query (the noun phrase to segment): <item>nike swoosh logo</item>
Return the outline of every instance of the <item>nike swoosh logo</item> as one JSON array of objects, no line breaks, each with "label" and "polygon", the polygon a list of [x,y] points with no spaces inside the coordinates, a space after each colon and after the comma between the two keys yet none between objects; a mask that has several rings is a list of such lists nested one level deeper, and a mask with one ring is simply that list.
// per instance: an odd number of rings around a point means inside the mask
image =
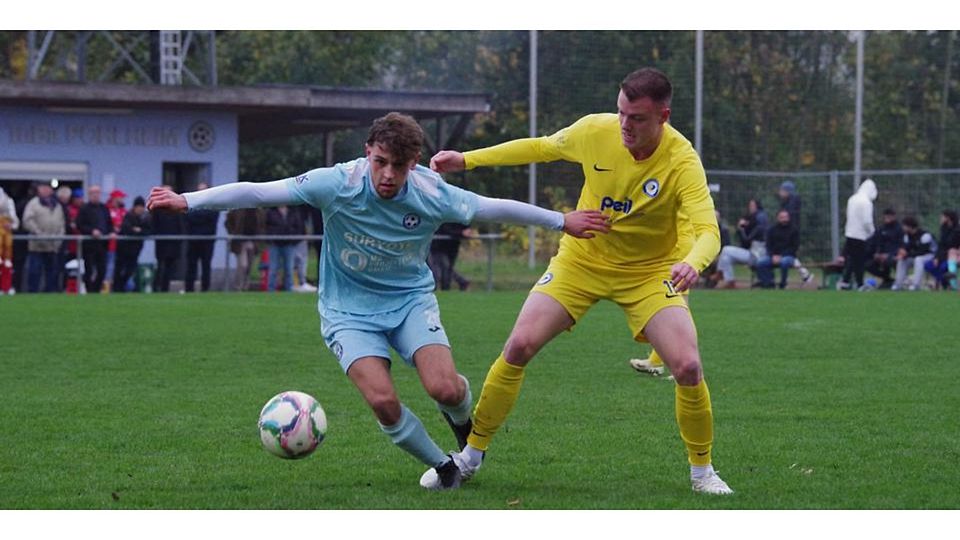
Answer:
[{"label": "nike swoosh logo", "polygon": [[705,451],[707,452],[697,452],[696,455],[701,457],[706,455],[709,454],[709,451]]},{"label": "nike swoosh logo", "polygon": [[600,172],[611,172],[614,170],[612,169],[608,169],[600,168],[596,162],[593,167],[595,171]]},{"label": "nike swoosh logo", "polygon": [[673,294],[665,293],[665,297],[669,299],[669,298],[673,298],[679,296],[679,294]]},{"label": "nike swoosh logo", "polygon": [[482,435],[478,433],[474,430],[471,430],[471,434],[478,437],[483,437]]}]

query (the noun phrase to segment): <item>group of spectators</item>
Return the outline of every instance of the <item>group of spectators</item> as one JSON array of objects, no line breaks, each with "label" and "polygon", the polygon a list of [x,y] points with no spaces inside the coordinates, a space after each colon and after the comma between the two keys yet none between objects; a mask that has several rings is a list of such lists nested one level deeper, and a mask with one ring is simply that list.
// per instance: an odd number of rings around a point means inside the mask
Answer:
[{"label": "group of spectators", "polygon": [[[43,182],[33,185],[34,196],[27,198],[20,209],[0,188],[0,232],[4,238],[5,249],[0,254],[2,273],[0,277],[0,294],[12,294],[17,291],[14,285],[24,282],[18,276],[26,269],[26,290],[30,292],[55,292],[77,286],[68,279],[79,267],[78,254],[82,254],[82,261],[85,268],[84,285],[89,292],[99,292],[106,286],[118,292],[122,291],[136,268],[136,261],[143,244],[142,240],[117,242],[116,235],[143,236],[150,232],[142,197],[137,197],[132,211],[128,212],[124,206],[125,193],[121,190],[112,190],[106,203],[102,203],[102,188],[95,186],[89,188],[85,202],[82,190],[61,186],[55,192],[52,184]],[[77,241],[52,239],[28,239],[25,257],[17,255],[12,236],[14,232],[30,236],[90,235],[94,239],[82,241],[78,249]]]},{"label": "group of spectators", "polygon": [[[944,209],[940,215],[939,240],[923,228],[915,216],[909,215],[900,220],[894,208],[884,209],[881,227],[875,228],[873,221],[873,203],[879,194],[875,182],[868,178],[848,200],[844,253],[835,265],[843,268],[842,280],[838,284],[838,289],[867,291],[876,288],[887,288],[893,290],[921,290],[928,275],[933,279],[933,288],[957,290],[957,262],[960,257],[960,224],[956,210]],[[875,279],[864,280],[866,271],[880,279],[878,284]]]},{"label": "group of spectators", "polygon": [[[721,223],[721,242],[723,246],[715,263],[716,271],[707,274],[708,284],[730,289],[738,288],[735,272],[735,264],[746,265],[756,272],[757,280],[750,286],[762,288],[786,287],[790,270],[796,267],[804,283],[812,280],[812,275],[797,256],[800,245],[800,221],[801,199],[793,181],[784,181],[780,186],[777,194],[780,204],[775,223],[769,225],[769,219],[759,199],[753,198],[748,201],[746,213],[739,218],[735,231],[737,243],[731,243]],[[775,269],[779,269],[780,280],[775,284]]]},{"label": "group of spectators", "polygon": [[[193,240],[155,240],[156,268],[152,279],[145,284],[137,281],[138,261],[145,240],[116,238],[174,235],[216,236],[220,212],[208,210],[192,211],[186,214],[160,213],[149,215],[143,197],[136,197],[129,212],[125,204],[126,193],[119,189],[112,190],[104,204],[101,186],[91,186],[86,191],[63,186],[55,191],[51,183],[37,182],[31,188],[33,195],[18,204],[0,188],[0,294],[14,294],[22,284],[28,292],[76,292],[80,287],[74,277],[83,273],[83,287],[88,293],[141,291],[142,285],[159,292],[167,292],[181,264],[185,260],[184,291],[193,292],[199,277],[201,291],[209,290],[215,240],[204,238]],[[299,236],[307,234],[306,223],[311,223],[315,234],[322,234],[322,217],[318,211],[282,207],[267,209],[245,209],[228,212],[225,225],[231,235]],[[304,240],[279,239],[268,242],[268,275],[266,286],[272,290],[317,291],[307,280],[308,245]],[[238,266],[232,286],[240,291],[250,288],[250,270],[258,263],[261,242],[234,239],[228,247],[237,257]],[[82,241],[70,240],[29,239],[30,236],[69,236],[74,234],[93,237]],[[13,233],[28,237],[27,242],[13,242]],[[318,254],[322,243],[318,239],[315,243]],[[201,182],[197,189],[207,189],[207,185]],[[24,243],[27,253],[18,254]]]}]

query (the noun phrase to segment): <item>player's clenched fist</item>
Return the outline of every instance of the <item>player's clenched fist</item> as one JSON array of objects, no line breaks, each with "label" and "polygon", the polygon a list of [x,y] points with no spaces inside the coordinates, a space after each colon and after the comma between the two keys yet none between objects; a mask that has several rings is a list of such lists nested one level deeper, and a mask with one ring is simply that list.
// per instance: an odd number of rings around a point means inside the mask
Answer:
[{"label": "player's clenched fist", "polygon": [[600,232],[605,234],[609,232],[610,228],[609,218],[597,210],[583,210],[570,212],[564,215],[564,222],[563,231],[566,233],[578,238],[593,238],[595,235],[592,231]]},{"label": "player's clenched fist", "polygon": [[465,160],[462,153],[448,150],[444,150],[439,152],[430,159],[430,167],[434,172],[443,173],[458,172],[464,170],[465,166]]},{"label": "player's clenched fist", "polygon": [[147,208],[149,211],[162,210],[176,212],[187,212],[187,200],[181,195],[174,193],[169,186],[153,187],[147,202]]}]

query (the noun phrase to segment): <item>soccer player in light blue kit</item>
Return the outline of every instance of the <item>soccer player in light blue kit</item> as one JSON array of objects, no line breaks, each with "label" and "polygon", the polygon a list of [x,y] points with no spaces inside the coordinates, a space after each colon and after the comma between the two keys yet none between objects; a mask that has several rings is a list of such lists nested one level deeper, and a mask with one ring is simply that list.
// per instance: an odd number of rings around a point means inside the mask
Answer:
[{"label": "soccer player in light blue kit", "polygon": [[414,118],[397,113],[391,113],[373,122],[365,148],[366,157],[329,168],[314,169],[298,177],[263,183],[236,183],[180,195],[165,189],[153,188],[147,209],[177,211],[308,204],[323,211],[325,239],[320,262],[321,284],[318,303],[323,339],[373,411],[383,432],[398,446],[438,472],[440,490],[459,487],[461,471],[428,434],[418,417],[399,401],[389,373],[390,347],[417,371],[423,385],[453,430],[461,450],[471,429],[472,397],[467,380],[457,373],[434,294],[435,282],[426,261],[433,234],[443,222],[491,221],[544,226],[586,239],[610,229],[605,217],[599,211],[577,211],[564,214],[515,201],[487,198],[451,185],[429,169],[418,164],[424,136]]}]

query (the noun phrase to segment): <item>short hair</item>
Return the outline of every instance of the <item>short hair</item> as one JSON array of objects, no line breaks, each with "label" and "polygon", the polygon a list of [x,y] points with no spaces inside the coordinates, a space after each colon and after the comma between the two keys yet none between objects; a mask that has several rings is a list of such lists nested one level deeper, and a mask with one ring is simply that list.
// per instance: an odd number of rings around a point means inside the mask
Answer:
[{"label": "short hair", "polygon": [[645,67],[637,70],[627,75],[620,84],[620,88],[630,102],[644,97],[669,108],[672,97],[672,84],[665,74],[654,68]]},{"label": "short hair", "polygon": [[372,146],[379,143],[396,158],[406,162],[416,159],[422,148],[424,140],[424,132],[418,123],[410,116],[396,112],[392,112],[384,116],[376,119],[371,126],[366,144]]},{"label": "short hair", "polygon": [[958,215],[956,211],[950,209],[946,209],[941,213],[949,219],[955,227],[958,223]]},{"label": "short hair", "polygon": [[918,220],[912,215],[908,215],[901,220],[902,225],[907,227],[914,228],[918,228],[919,226]]},{"label": "short hair", "polygon": [[890,208],[886,208],[883,212],[883,215],[888,216],[895,216],[897,213],[895,209],[891,207],[888,207]]}]

